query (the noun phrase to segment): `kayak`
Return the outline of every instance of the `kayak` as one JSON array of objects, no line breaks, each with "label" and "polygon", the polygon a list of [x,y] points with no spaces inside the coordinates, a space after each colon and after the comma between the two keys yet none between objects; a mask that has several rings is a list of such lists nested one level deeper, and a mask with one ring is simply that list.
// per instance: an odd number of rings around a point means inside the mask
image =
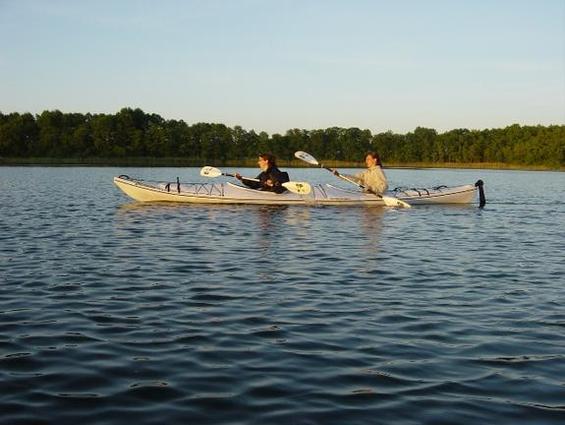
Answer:
[{"label": "kayak", "polygon": [[[229,182],[225,183],[183,183],[178,181],[174,182],[147,181],[130,177],[125,174],[114,178],[114,183],[127,195],[136,201],[147,202],[173,202],[203,204],[250,204],[273,205],[341,205],[348,206],[355,205],[378,206],[385,206],[383,199],[376,195],[356,190],[345,189],[328,184],[319,184],[313,185],[310,194],[303,195],[287,191],[281,194],[265,191],[260,191]],[[384,194],[414,205],[453,204],[472,204],[478,197],[482,207],[484,203],[483,181],[479,180],[474,184],[449,187],[441,186],[430,188],[397,188]]]}]

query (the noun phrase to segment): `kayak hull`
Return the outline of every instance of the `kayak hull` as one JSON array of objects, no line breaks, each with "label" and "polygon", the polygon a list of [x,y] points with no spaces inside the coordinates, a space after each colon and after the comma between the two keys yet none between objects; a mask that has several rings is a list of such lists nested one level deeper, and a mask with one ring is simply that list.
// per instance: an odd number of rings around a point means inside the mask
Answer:
[{"label": "kayak hull", "polygon": [[[373,194],[340,188],[329,184],[312,185],[312,192],[308,195],[299,195],[288,191],[282,194],[256,190],[230,183],[191,183],[169,182],[150,182],[122,175],[114,178],[114,183],[127,195],[134,200],[142,202],[168,202],[198,204],[247,204],[270,205],[341,205],[348,206],[355,205],[378,206],[385,206],[384,201],[379,197]],[[451,204],[469,204],[476,201],[478,192],[477,185],[464,185],[453,187],[445,187],[430,189],[413,189],[397,190],[386,193],[386,195],[395,197],[412,205]]]}]

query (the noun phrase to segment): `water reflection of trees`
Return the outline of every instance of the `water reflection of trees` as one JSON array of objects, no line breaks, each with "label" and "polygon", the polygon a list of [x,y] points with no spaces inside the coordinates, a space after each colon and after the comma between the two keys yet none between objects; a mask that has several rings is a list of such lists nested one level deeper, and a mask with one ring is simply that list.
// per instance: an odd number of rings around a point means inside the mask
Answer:
[{"label": "water reflection of trees", "polygon": [[387,210],[381,207],[303,207],[290,206],[286,207],[259,207],[251,213],[250,221],[254,221],[258,231],[256,237],[257,254],[265,258],[285,258],[290,262],[294,262],[298,258],[308,258],[313,262],[318,256],[323,263],[323,258],[337,256],[346,260],[350,259],[355,262],[371,261],[381,251],[383,223]]}]

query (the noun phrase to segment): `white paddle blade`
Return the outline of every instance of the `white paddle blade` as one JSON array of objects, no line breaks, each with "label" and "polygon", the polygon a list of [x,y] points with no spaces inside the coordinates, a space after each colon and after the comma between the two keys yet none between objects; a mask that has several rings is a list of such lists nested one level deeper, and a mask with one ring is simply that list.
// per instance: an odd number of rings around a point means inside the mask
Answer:
[{"label": "white paddle blade", "polygon": [[296,151],[295,153],[295,157],[313,165],[319,165],[318,161],[312,156],[306,152],[302,151]]},{"label": "white paddle blade", "polygon": [[394,197],[385,196],[381,196],[386,206],[390,207],[401,208],[411,208],[411,205],[406,202]]},{"label": "white paddle blade", "polygon": [[206,177],[218,177],[222,175],[222,172],[218,169],[214,167],[210,166],[204,166],[200,171],[200,175]]},{"label": "white paddle blade", "polygon": [[307,195],[311,193],[311,186],[309,183],[305,182],[300,182],[290,181],[282,184],[282,186],[289,190],[291,192],[302,195]]}]

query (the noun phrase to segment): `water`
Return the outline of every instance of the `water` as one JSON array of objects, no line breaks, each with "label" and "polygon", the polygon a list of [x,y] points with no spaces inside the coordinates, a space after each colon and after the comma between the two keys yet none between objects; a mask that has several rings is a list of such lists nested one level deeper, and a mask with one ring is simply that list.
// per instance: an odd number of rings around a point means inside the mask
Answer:
[{"label": "water", "polygon": [[[0,167],[0,424],[78,423],[85,424],[218,424],[356,424],[379,423],[410,424],[556,424],[565,422],[565,308],[564,277],[565,173],[473,170],[388,170],[392,186],[472,183],[481,177],[485,182],[488,205],[482,211],[474,206],[417,207],[407,210],[354,207],[306,207],[143,205],[129,200],[112,184],[111,177],[122,173],[145,178],[202,181],[197,169],[155,169]],[[335,183],[336,179],[321,169],[290,170],[293,179]],[[242,174],[253,176],[256,170],[246,169]]]}]

